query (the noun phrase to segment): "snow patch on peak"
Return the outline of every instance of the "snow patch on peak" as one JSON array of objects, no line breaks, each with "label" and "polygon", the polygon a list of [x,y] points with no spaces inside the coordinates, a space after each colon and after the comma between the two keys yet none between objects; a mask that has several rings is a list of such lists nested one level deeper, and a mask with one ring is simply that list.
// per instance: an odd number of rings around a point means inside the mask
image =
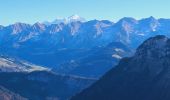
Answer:
[{"label": "snow patch on peak", "polygon": [[81,22],[85,22],[85,19],[76,14],[74,15],[73,15],[67,18],[65,18],[66,22],[66,24],[73,23],[71,22],[76,22],[80,21]]},{"label": "snow patch on peak", "polygon": [[80,17],[80,16],[76,14],[71,16],[70,16],[66,18],[58,18],[55,20],[51,22],[45,21],[44,24],[49,25],[54,24],[58,24],[62,23],[67,24],[74,22],[79,22],[77,21],[81,22],[85,22],[86,21],[85,18]]},{"label": "snow patch on peak", "polygon": [[115,51],[118,52],[126,52],[124,50],[119,48],[115,48]]},{"label": "snow patch on peak", "polygon": [[121,59],[122,57],[116,54],[113,54],[112,57],[117,59]]},{"label": "snow patch on peak", "polygon": [[70,19],[80,19],[82,18],[78,15],[77,14],[73,15],[67,18]]}]

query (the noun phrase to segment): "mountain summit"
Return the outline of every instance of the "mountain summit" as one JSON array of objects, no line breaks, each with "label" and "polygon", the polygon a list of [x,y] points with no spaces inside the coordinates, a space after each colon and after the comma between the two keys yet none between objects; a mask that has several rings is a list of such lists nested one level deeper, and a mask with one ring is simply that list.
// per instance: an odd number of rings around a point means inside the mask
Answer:
[{"label": "mountain summit", "polygon": [[68,22],[80,21],[81,22],[85,21],[85,19],[76,14],[74,15],[73,15],[67,18]]},{"label": "mountain summit", "polygon": [[170,73],[170,39],[164,36],[160,35],[158,35],[147,40],[141,45],[138,48],[134,56],[129,58],[126,58],[122,59],[118,65],[107,73],[98,81],[93,85],[76,96],[71,99],[72,100],[169,100],[170,96],[170,77],[169,79]]},{"label": "mountain summit", "polygon": [[162,58],[169,57],[170,55],[170,51],[169,53],[170,49],[170,42],[169,38],[166,37],[162,35],[158,35],[158,36],[151,38],[147,40],[141,45],[139,47],[137,50],[135,57],[136,56],[141,56],[139,57],[143,56],[147,57],[149,59],[155,59],[155,57],[158,58]]},{"label": "mountain summit", "polygon": [[49,25],[54,24],[58,24],[62,23],[67,24],[74,22],[85,22],[86,21],[85,18],[80,17],[80,16],[76,14],[71,16],[70,16],[66,18],[58,18],[55,20],[51,22],[46,21],[45,23],[44,21],[44,24]]}]

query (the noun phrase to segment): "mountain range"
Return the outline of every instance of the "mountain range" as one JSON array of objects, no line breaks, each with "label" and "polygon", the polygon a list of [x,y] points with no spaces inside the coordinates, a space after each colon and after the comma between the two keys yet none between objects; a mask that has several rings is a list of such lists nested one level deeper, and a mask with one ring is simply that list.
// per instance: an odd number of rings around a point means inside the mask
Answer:
[{"label": "mountain range", "polygon": [[[138,46],[145,40],[150,37],[160,34],[165,35],[169,37],[170,19],[156,19],[153,17],[146,18],[139,20],[133,18],[127,17],[121,19],[115,23],[111,21],[107,20],[96,20],[84,21],[82,17],[75,15],[66,19],[69,20],[73,20],[66,23],[62,21],[55,23],[48,24],[40,23],[36,23],[32,25],[23,23],[17,23],[7,26],[0,26],[0,53],[4,55],[11,56],[15,58],[19,58],[38,65],[48,67],[53,70],[59,73],[69,73],[73,75],[80,75],[74,71],[81,69],[86,71],[87,66],[81,68],[83,62],[88,61],[89,57],[94,58],[93,55],[96,52],[100,52],[100,56],[101,55],[97,61],[91,60],[87,63],[92,66],[99,66],[97,69],[95,68],[96,71],[89,72],[89,76],[82,74],[83,77],[100,77],[102,73],[106,72],[118,63],[119,59],[126,56],[132,55],[136,48]],[[124,48],[129,48],[128,52],[122,48],[112,48],[119,51],[112,52],[112,49],[110,49],[112,53],[105,55],[105,51],[101,49],[106,49],[110,44],[114,44],[116,43],[124,45]],[[113,57],[114,61],[109,58],[107,61],[109,64],[113,64],[113,66],[106,66],[107,68],[101,66],[94,63],[106,58],[104,57]],[[72,69],[68,71],[63,69],[63,67],[70,69]],[[107,65],[105,60],[101,65]],[[121,53],[120,54],[120,49],[122,49],[121,51],[125,51],[125,53]],[[71,68],[68,67],[71,65]]]}]

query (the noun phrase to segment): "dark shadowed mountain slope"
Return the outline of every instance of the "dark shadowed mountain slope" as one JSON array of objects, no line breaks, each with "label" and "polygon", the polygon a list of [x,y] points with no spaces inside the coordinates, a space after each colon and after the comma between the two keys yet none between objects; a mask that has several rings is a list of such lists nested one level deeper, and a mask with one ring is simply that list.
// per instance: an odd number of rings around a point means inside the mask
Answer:
[{"label": "dark shadowed mountain slope", "polygon": [[0,73],[0,85],[10,90],[15,93],[19,94],[29,99],[30,100],[65,100],[71,97],[71,96],[92,84],[92,83],[97,80],[93,79],[83,78],[84,77],[71,76],[59,75],[51,72],[43,71],[36,71],[38,72],[24,73],[19,73],[15,72],[11,73]]},{"label": "dark shadowed mountain slope", "polygon": [[73,97],[71,100],[169,100],[170,98],[170,45],[170,39],[164,36],[160,35],[159,36],[153,37],[147,40],[141,45],[138,48],[134,56],[129,58],[126,58],[122,59],[118,65],[107,73],[98,81],[93,85],[79,94]]},{"label": "dark shadowed mountain slope", "polygon": [[96,79],[80,77],[78,76],[70,76],[61,74],[57,74],[49,71],[51,70],[40,66],[39,66],[17,59],[11,58],[4,56],[0,55],[0,86],[6,87],[4,88],[0,88],[0,100],[26,100],[19,95],[21,95],[24,97],[28,98],[30,100],[65,100],[73,95],[78,92],[92,84]]}]

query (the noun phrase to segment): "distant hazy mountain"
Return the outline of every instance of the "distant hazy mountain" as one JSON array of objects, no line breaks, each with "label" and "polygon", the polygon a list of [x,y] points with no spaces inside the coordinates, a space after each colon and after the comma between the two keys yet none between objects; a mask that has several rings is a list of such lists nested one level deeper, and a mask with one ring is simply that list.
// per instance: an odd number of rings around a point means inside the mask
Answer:
[{"label": "distant hazy mountain", "polygon": [[[165,23],[169,21],[165,19],[160,19],[158,20],[152,17],[140,20],[136,20],[132,18],[124,18],[119,21],[116,23],[111,22],[111,21],[104,20],[98,21],[100,20],[93,20],[85,22],[83,22],[75,20],[72,21],[68,24],[62,23],[47,25],[40,23],[36,23],[33,25],[26,24],[22,23],[18,23],[4,27],[0,28],[1,45],[7,48],[25,48],[29,46],[33,48],[29,48],[31,49],[37,49],[58,48],[90,48],[98,46],[105,46],[112,42],[120,42],[122,43],[132,45],[130,46],[135,47],[140,44],[141,41],[145,39],[152,35],[160,33],[164,34],[166,33],[168,35],[169,31],[167,30],[168,25]],[[70,18],[75,19],[79,16],[77,16],[73,16]],[[166,31],[166,32],[161,32],[162,30]],[[163,29],[166,28],[166,30]],[[43,43],[43,45],[40,44]]]},{"label": "distant hazy mountain", "polygon": [[47,21],[46,21],[43,23],[47,25],[56,24],[61,24],[59,23],[69,24],[73,22],[79,22],[77,21],[81,22],[85,22],[86,21],[85,18],[83,18],[75,14],[76,15],[73,15],[67,18],[58,18],[55,20],[51,22]]},{"label": "distant hazy mountain", "polygon": [[164,36],[160,35],[155,37],[150,38],[143,43],[143,44],[138,47],[134,56],[129,58],[125,58],[121,60],[119,64],[114,68],[108,72],[98,81],[93,85],[79,94],[73,97],[71,100],[169,100],[170,98],[170,81],[169,77],[170,73],[170,39]]},{"label": "distant hazy mountain", "polygon": [[[103,60],[104,58],[111,57],[118,59],[122,58],[127,53],[121,53],[117,51],[107,55],[105,55],[107,50],[105,51],[99,50],[102,49],[107,48],[108,44],[115,43],[123,44],[126,48],[132,49],[127,52],[135,50],[136,47],[149,37],[154,36],[160,34],[165,35],[169,37],[170,35],[170,28],[169,19],[155,19],[154,17],[144,18],[146,19],[137,20],[133,18],[126,17],[122,19],[115,23],[108,20],[97,20],[83,21],[81,17],[75,15],[67,18],[67,23],[61,21],[61,22],[47,25],[42,23],[36,23],[33,25],[22,23],[17,23],[7,26],[0,26],[0,53],[3,54],[16,57],[20,59],[23,59],[28,61],[42,66],[46,66],[55,70],[67,73],[67,69],[66,71],[61,70],[66,64],[74,62],[78,65],[76,69],[74,65],[69,68],[66,66],[69,70],[73,68],[75,71],[68,71],[68,73],[77,74],[77,70],[80,69],[85,71],[88,66],[98,66],[98,63],[94,62],[104,61],[101,65],[109,64],[113,64],[112,66],[106,68],[102,67],[98,67],[96,73],[94,70],[90,70],[95,74],[96,77],[103,73],[107,72],[113,65],[117,64],[117,59],[114,64],[112,59],[109,60],[109,63]],[[95,52],[100,52],[100,59],[96,59]],[[84,64],[90,57],[92,62]],[[84,65],[84,67],[78,67]],[[111,49],[116,49],[115,47]],[[100,49],[93,49],[98,48]]]},{"label": "distant hazy mountain", "polygon": [[83,22],[75,19],[82,19],[78,17],[80,16],[74,15],[76,16],[72,16],[67,20],[74,20],[69,23],[70,24],[60,23],[47,25],[40,23],[36,23],[33,25],[26,24],[22,23],[18,23],[11,25],[5,27],[1,26],[0,31],[1,45],[5,48],[10,48],[17,49],[31,47],[28,49],[43,49],[54,48],[52,49],[61,48],[91,48],[99,46],[105,46],[112,42],[121,42],[121,43],[130,45],[132,47],[136,47],[146,39],[151,36],[153,36],[157,34],[163,34],[169,36],[170,31],[167,29],[170,27],[169,23],[169,19],[158,19],[158,20],[153,17],[146,18],[144,19],[138,20],[131,18],[126,17],[121,19],[121,20],[116,23],[106,20],[94,20]]}]

